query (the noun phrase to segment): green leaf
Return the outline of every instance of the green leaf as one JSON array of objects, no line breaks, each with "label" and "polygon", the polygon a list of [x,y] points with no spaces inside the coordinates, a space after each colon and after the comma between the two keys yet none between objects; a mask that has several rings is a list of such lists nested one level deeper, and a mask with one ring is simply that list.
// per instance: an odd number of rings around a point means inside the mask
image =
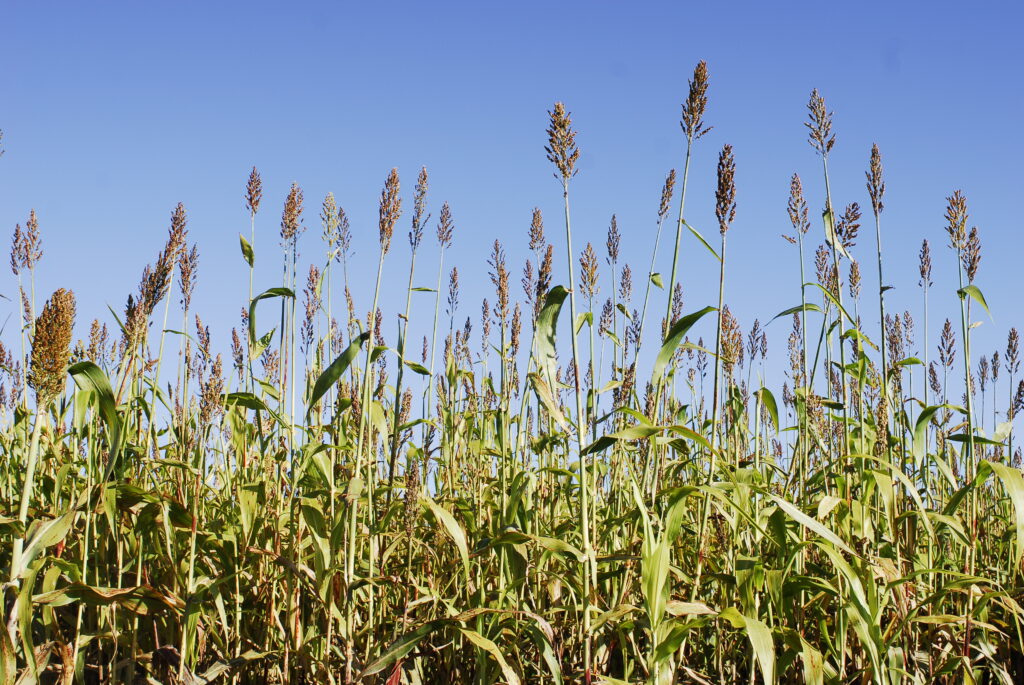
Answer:
[{"label": "green leaf", "polygon": [[958,290],[957,293],[962,300],[969,296],[981,305],[991,319],[991,313],[984,297],[980,289],[972,284]]},{"label": "green leaf", "polygon": [[378,673],[405,656],[425,637],[435,630],[450,622],[442,619],[430,622],[403,636],[390,645],[383,654],[365,667],[356,680],[361,681],[367,676]]},{"label": "green leaf", "polygon": [[829,243],[834,247],[837,252],[849,260],[854,261],[840,241],[835,231],[833,214],[830,209],[825,209],[822,214],[826,238]]},{"label": "green leaf", "polygon": [[703,236],[693,227],[685,221],[683,223],[689,230],[708,250],[717,261],[722,261],[719,255]]},{"label": "green leaf", "polygon": [[528,537],[533,540],[546,550],[559,554],[568,554],[574,557],[577,561],[582,562],[585,558],[582,552],[576,547],[571,544],[555,538],[532,535]]},{"label": "green leaf", "polygon": [[466,534],[461,526],[450,512],[442,507],[429,497],[425,496],[421,498],[421,503],[432,512],[435,517],[444,527],[446,531],[457,547],[461,558],[466,581],[468,582],[470,573],[469,554]]},{"label": "green leaf", "polygon": [[762,672],[763,682],[768,683],[774,683],[775,657],[775,648],[771,631],[762,621],[742,614],[736,608],[730,607],[720,612],[719,617],[729,621],[732,626],[739,629],[745,629],[756,659]]},{"label": "green leaf", "polygon": [[1019,469],[1013,468],[998,462],[982,461],[980,465],[986,465],[998,476],[1007,492],[1013,505],[1015,514],[1016,548],[1015,565],[1019,566],[1024,553],[1024,477]]},{"label": "green leaf", "polygon": [[546,380],[554,379],[557,362],[556,341],[556,333],[558,317],[563,303],[568,293],[565,288],[559,285],[552,288],[548,293],[545,299],[545,303],[540,312],[535,329],[535,336],[537,351],[537,364]]},{"label": "green leaf", "polygon": [[574,332],[578,335],[583,326],[584,323],[589,324],[592,328],[593,324],[593,312],[586,312],[577,314],[576,320],[574,328]]},{"label": "green leaf", "polygon": [[772,320],[773,321],[784,316],[787,316],[804,311],[821,312],[821,308],[817,305],[813,303],[808,303],[805,305],[798,305],[785,310],[776,315]]},{"label": "green leaf", "polygon": [[62,541],[67,534],[77,513],[77,509],[73,509],[55,519],[34,520],[30,525],[26,534],[28,541],[18,564],[11,567],[11,577],[16,579],[21,577],[27,570],[32,561],[46,549]]},{"label": "green leaf", "polygon": [[849,323],[854,326],[858,325],[856,321],[850,315],[840,303],[836,297],[826,288],[820,284],[815,282],[811,282],[804,285],[811,285],[820,289],[824,295],[846,318]]},{"label": "green leaf", "polygon": [[289,298],[295,298],[294,292],[291,289],[283,287],[277,287],[268,289],[251,300],[249,308],[249,338],[251,347],[255,347],[257,342],[255,309],[258,302],[262,300],[276,297]]},{"label": "green leaf", "polygon": [[763,387],[754,394],[760,399],[762,404],[768,411],[777,432],[780,428],[778,412],[776,400],[771,392],[767,388]]},{"label": "green leaf", "polygon": [[914,431],[913,450],[913,456],[918,460],[924,457],[927,448],[926,444],[927,428],[932,418],[937,411],[944,408],[955,409],[955,406],[947,404],[942,404],[925,407],[918,416]]},{"label": "green leaf", "polygon": [[547,382],[537,373],[530,373],[528,377],[539,400],[562,430],[568,433],[570,428]]},{"label": "green leaf", "polygon": [[205,671],[195,676],[193,680],[194,685],[205,685],[220,681],[221,677],[230,671],[251,662],[260,660],[271,654],[271,652],[258,652],[250,649],[243,653],[237,657],[226,660],[222,658],[218,660]]},{"label": "green leaf", "polygon": [[109,469],[114,463],[121,447],[122,420],[117,411],[115,398],[108,377],[93,361],[81,361],[69,367],[69,373],[78,388],[83,391],[92,393],[98,404],[100,414],[110,434],[111,456]]},{"label": "green leaf", "polygon": [[664,289],[664,286],[661,274],[659,273],[650,273],[650,280],[654,285],[660,289]]},{"label": "green leaf", "polygon": [[619,440],[626,440],[630,441],[647,438],[661,431],[664,428],[657,426],[633,426],[611,434],[603,436],[583,449],[581,455],[585,456],[591,453],[602,451]]},{"label": "green leaf", "polygon": [[404,364],[414,372],[420,375],[427,376],[431,375],[430,371],[424,366],[421,364],[405,360]]},{"label": "green leaf", "polygon": [[505,679],[509,685],[520,685],[521,682],[516,673],[510,666],[495,643],[489,639],[472,630],[465,628],[459,628],[459,631],[473,644],[487,652],[497,661]]},{"label": "green leaf", "polygon": [[364,342],[370,338],[370,331],[362,333],[352,340],[350,344],[319,377],[313,387],[307,407],[307,417],[320,399],[341,377],[358,354]]},{"label": "green leaf", "polygon": [[34,604],[58,607],[80,602],[90,606],[103,606],[116,605],[138,614],[150,614],[163,610],[183,611],[186,603],[177,596],[165,593],[147,585],[123,588],[94,587],[80,582],[76,582],[59,589],[33,596],[32,600]]},{"label": "green leaf", "polygon": [[676,350],[686,334],[694,324],[709,312],[716,311],[714,307],[708,306],[698,311],[680,318],[670,329],[657,356],[652,377],[655,381],[659,381]]},{"label": "green leaf", "polygon": [[776,495],[769,493],[769,497],[788,515],[796,522],[828,541],[838,548],[854,556],[855,554],[852,549],[840,538],[835,533],[825,526],[807,515],[791,503]]},{"label": "green leaf", "polygon": [[254,265],[254,252],[252,246],[244,236],[239,232],[240,247],[244,258],[251,269]]}]

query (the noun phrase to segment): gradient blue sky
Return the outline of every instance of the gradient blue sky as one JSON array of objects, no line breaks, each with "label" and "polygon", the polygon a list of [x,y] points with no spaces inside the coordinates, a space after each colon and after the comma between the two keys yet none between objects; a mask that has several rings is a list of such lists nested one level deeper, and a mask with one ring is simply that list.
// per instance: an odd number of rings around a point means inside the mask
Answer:
[{"label": "gradient blue sky", "polygon": [[[1004,343],[1008,326],[1024,324],[1019,293],[1024,93],[1018,35],[1024,16],[1020,3],[613,3],[609,2],[515,3],[53,3],[6,2],[0,51],[0,121],[7,153],[0,160],[0,226],[9,233],[35,207],[45,239],[38,289],[73,288],[78,296],[82,335],[93,315],[111,321],[106,304],[118,311],[161,246],[174,204],[185,202],[202,257],[196,302],[224,350],[248,291],[237,235],[249,228],[241,191],[253,163],[263,173],[265,196],[257,227],[257,285],[280,285],[280,207],[292,180],[302,184],[307,204],[302,260],[323,261],[317,205],[332,190],[352,218],[358,263],[353,273],[361,309],[367,308],[377,241],[377,197],[388,169],[398,166],[408,207],[416,171],[425,163],[431,172],[430,210],[449,200],[456,222],[454,259],[464,277],[462,314],[479,321],[479,296],[490,293],[485,258],[495,237],[504,241],[517,284],[532,206],[544,209],[550,238],[561,247],[560,192],[543,152],[546,110],[562,99],[574,114],[582,156],[572,191],[577,250],[589,240],[602,249],[609,217],[617,212],[638,290],[644,283],[661,181],[683,159],[678,114],[695,61],[706,58],[712,75],[707,120],[715,129],[695,147],[687,218],[712,237],[714,165],[723,142],[735,145],[739,215],[730,236],[727,298],[745,326],[799,302],[795,250],[778,236],[789,229],[785,208],[790,173],[803,175],[815,218],[822,205],[820,166],[802,129],[808,93],[817,86],[835,111],[834,202],[868,205],[863,175],[872,141],[882,146],[888,190],[883,225],[893,309],[920,306],[916,255],[923,237],[931,238],[936,261],[933,324],[956,311],[955,264],[943,232],[944,197],[962,187],[982,236],[984,254],[979,280],[995,314],[979,328],[979,353]],[[684,240],[682,274],[687,311],[715,301],[715,264],[690,237]],[[404,216],[386,267],[397,285],[387,302],[404,300],[408,214]],[[867,222],[854,253],[865,263],[865,319],[871,332],[874,230]],[[434,279],[433,233],[418,265],[424,286]],[[773,356],[782,361],[788,322],[770,328]],[[668,272],[669,251],[663,249],[659,271]],[[8,275],[2,292],[14,295],[14,280]]]}]

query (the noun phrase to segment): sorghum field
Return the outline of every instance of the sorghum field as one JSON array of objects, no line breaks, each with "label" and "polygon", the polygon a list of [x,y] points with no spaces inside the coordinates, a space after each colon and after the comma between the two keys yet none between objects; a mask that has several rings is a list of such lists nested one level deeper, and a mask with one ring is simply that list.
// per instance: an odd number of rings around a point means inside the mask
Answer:
[{"label": "sorghum field", "polygon": [[[972,328],[992,317],[976,280],[982,247],[964,195],[953,188],[923,241],[918,265],[886,263],[883,157],[877,146],[864,152],[865,188],[849,205],[834,205],[829,188],[832,112],[816,90],[808,102],[806,155],[820,160],[825,196],[807,198],[795,174],[788,200],[793,273],[774,325],[791,328],[787,349],[767,350],[766,321],[738,321],[728,307],[730,229],[743,194],[731,146],[719,150],[715,197],[687,197],[690,155],[707,132],[708,70],[702,61],[693,72],[680,120],[686,154],[652,202],[649,228],[630,237],[650,242],[650,265],[624,265],[614,217],[605,237],[572,231],[573,177],[585,172],[570,112],[557,102],[536,147],[551,163],[565,214],[534,217],[520,238],[533,255],[523,266],[508,263],[501,240],[489,255],[490,283],[461,283],[456,258],[458,211],[432,198],[426,167],[413,179],[391,170],[379,198],[379,231],[354,230],[331,194],[313,208],[294,184],[280,208],[265,196],[257,168],[238,184],[246,203],[238,264],[215,277],[250,280],[231,351],[212,349],[210,329],[191,300],[202,265],[182,204],[172,210],[166,240],[119,312],[77,312],[73,282],[36,282],[45,234],[33,212],[14,232],[10,260],[15,287],[2,353],[0,473],[4,630],[0,630],[0,679],[5,683],[927,683],[1014,683],[1023,680],[1024,481],[1011,427],[1024,402],[1018,330],[1009,327],[999,351],[972,349]],[[920,270],[920,306],[906,312],[887,309],[884,269]],[[355,243],[377,259],[376,283],[347,278]],[[701,233],[686,221],[685,202],[714,203],[718,224]],[[685,283],[688,262],[716,261],[717,283]],[[255,283],[255,259],[282,262],[280,281]],[[929,300],[960,307],[955,320],[928,319]],[[932,260],[955,264],[957,280],[932,283]],[[404,293],[404,311],[377,309],[384,291]],[[765,387],[770,365],[786,370],[781,386]],[[419,340],[406,335],[412,319],[433,331]],[[319,222],[323,244],[305,230]],[[430,270],[415,270],[427,250]]]}]

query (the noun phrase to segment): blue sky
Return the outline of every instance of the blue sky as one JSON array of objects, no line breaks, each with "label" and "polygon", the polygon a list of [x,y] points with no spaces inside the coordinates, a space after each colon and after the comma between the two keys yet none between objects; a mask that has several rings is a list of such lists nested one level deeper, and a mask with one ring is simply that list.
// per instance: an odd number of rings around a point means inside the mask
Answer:
[{"label": "blue sky", "polygon": [[[995,314],[978,329],[978,351],[1004,344],[1008,326],[1024,324],[1016,277],[1020,268],[1024,90],[1017,31],[1024,17],[1019,3],[507,3],[9,3],[5,6],[0,56],[0,121],[7,153],[0,160],[0,227],[9,233],[35,207],[43,230],[45,255],[37,275],[41,294],[63,285],[77,291],[82,335],[93,315],[109,320],[162,245],[173,206],[183,201],[202,254],[196,303],[225,351],[247,293],[247,272],[236,235],[249,230],[241,192],[252,164],[263,174],[265,194],[257,225],[258,287],[280,285],[278,222],[288,185],[298,181],[308,202],[302,260],[323,261],[317,205],[332,190],[352,218],[358,262],[353,273],[361,309],[368,307],[376,252],[377,195],[390,167],[399,167],[408,208],[417,169],[426,164],[431,174],[430,208],[436,219],[442,200],[450,202],[456,222],[453,262],[464,276],[462,315],[479,319],[479,297],[491,293],[484,260],[495,237],[503,241],[518,283],[532,206],[545,210],[549,238],[561,247],[560,192],[543,152],[546,111],[562,99],[574,114],[582,156],[572,190],[576,249],[602,246],[610,215],[618,213],[625,255],[641,288],[649,257],[660,187],[667,169],[681,166],[684,141],[677,122],[694,62],[707,59],[711,74],[707,120],[715,129],[696,145],[687,205],[689,220],[712,238],[714,167],[723,142],[736,147],[739,214],[729,238],[727,297],[745,327],[799,302],[795,251],[778,236],[789,229],[785,208],[790,174],[802,174],[815,217],[823,204],[820,165],[802,129],[808,93],[817,86],[835,111],[834,202],[868,204],[863,175],[872,141],[882,147],[888,190],[883,224],[892,309],[912,308],[918,320],[917,254],[922,238],[932,239],[935,264],[932,322],[955,312],[955,264],[943,232],[944,197],[962,187],[984,243],[979,282]],[[715,264],[692,239],[684,239],[681,272],[688,312],[715,300]],[[386,269],[396,285],[387,296],[392,312],[405,297],[408,213],[402,219]],[[865,265],[864,316],[871,333],[874,227],[866,221],[854,253]],[[416,280],[432,283],[435,255],[430,234]],[[788,322],[770,328],[773,356],[782,361]],[[659,271],[668,272],[670,253],[662,249]],[[14,280],[7,276],[2,292],[14,295]]]}]

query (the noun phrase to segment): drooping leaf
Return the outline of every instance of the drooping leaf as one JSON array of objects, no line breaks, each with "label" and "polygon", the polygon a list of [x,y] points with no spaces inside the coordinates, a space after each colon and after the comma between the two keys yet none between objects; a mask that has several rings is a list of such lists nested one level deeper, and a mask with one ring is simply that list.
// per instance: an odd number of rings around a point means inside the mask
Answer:
[{"label": "drooping leaf", "polygon": [[975,285],[971,284],[959,289],[957,292],[961,299],[965,299],[966,297],[970,297],[983,307],[986,313],[988,313],[991,319],[991,313],[981,290]]},{"label": "drooping leaf", "polygon": [[441,524],[458,549],[462,562],[463,569],[467,583],[470,573],[468,543],[465,531],[452,514],[428,496],[422,496],[421,502],[435,517]]},{"label": "drooping leaf", "polygon": [[535,336],[537,352],[537,365],[544,380],[554,379],[557,362],[556,339],[557,324],[562,305],[568,293],[563,286],[555,286],[547,294],[544,305],[539,313],[535,330]]},{"label": "drooping leaf", "polygon": [[366,331],[354,338],[346,350],[340,354],[328,368],[323,371],[317,379],[311,392],[307,407],[307,418],[320,399],[341,377],[359,353],[362,346],[370,337],[370,332]]},{"label": "drooping leaf", "polygon": [[688,331],[705,315],[717,309],[713,307],[708,306],[698,311],[682,317],[670,328],[655,361],[652,377],[655,381],[660,381],[669,362]]}]

